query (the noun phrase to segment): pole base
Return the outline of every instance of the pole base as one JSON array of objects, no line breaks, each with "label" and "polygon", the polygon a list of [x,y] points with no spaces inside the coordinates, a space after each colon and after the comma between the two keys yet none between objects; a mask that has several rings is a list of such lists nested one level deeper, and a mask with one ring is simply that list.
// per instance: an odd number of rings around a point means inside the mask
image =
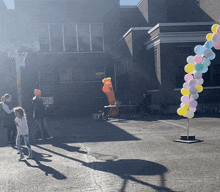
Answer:
[{"label": "pole base", "polygon": [[181,136],[179,140],[174,140],[174,142],[189,143],[191,143],[202,142],[203,140],[196,139],[195,136],[189,136],[187,140],[187,136]]}]

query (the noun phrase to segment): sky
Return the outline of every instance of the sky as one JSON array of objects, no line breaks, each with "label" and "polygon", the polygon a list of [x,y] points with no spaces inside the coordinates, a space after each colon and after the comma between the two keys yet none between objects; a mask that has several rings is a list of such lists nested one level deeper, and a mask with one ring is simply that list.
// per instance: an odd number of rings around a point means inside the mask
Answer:
[{"label": "sky", "polygon": [[[120,0],[120,5],[137,5],[140,1],[141,0]],[[8,9],[14,9],[14,0],[3,0],[5,3]]]}]

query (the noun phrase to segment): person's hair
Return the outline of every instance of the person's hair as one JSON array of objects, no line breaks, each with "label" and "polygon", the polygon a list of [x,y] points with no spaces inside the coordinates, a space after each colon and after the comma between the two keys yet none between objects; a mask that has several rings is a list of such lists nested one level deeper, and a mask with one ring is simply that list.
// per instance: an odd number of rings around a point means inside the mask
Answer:
[{"label": "person's hair", "polygon": [[16,112],[20,114],[20,118],[26,117],[26,115],[25,110],[21,107],[16,107],[14,110],[14,112]]},{"label": "person's hair", "polygon": [[5,102],[5,100],[11,97],[13,97],[9,94],[5,94],[5,95],[1,97],[1,104]]}]

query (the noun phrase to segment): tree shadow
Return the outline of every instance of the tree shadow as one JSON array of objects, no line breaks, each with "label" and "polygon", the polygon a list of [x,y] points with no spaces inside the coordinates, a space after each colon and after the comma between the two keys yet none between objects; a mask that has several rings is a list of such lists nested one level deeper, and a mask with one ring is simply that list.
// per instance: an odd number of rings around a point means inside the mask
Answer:
[{"label": "tree shadow", "polygon": [[[38,153],[34,151],[33,152],[33,158],[30,160],[36,161],[34,162],[38,165],[31,165],[31,163],[29,161],[25,160],[21,161],[24,162],[28,167],[37,168],[44,172],[46,176],[50,175],[54,178],[58,180],[62,180],[66,179],[66,176],[61,173],[53,168],[49,166],[47,166],[41,163],[42,162],[51,162],[52,160],[46,158],[53,157],[50,155],[42,153]],[[23,148],[24,153],[27,154],[27,149],[25,148]]]},{"label": "tree shadow", "polygon": [[[92,169],[109,173],[116,175],[122,179],[123,179],[123,183],[121,187],[120,192],[125,192],[126,186],[128,181],[130,180],[137,183],[150,187],[155,190],[158,191],[170,192],[174,192],[174,191],[166,187],[165,180],[165,175],[168,171],[168,169],[164,166],[160,164],[153,162],[144,160],[136,159],[126,159],[114,160],[117,158],[116,156],[104,155],[96,153],[89,154],[96,158],[100,160],[104,160],[105,161],[90,162],[88,163],[78,159],[64,155],[38,145],[34,145],[36,147],[49,152],[63,157],[80,163],[82,164],[82,166],[88,167]],[[156,176],[157,174],[160,178],[160,184],[159,186],[148,183],[149,182],[142,181],[134,177],[135,176]]]}]

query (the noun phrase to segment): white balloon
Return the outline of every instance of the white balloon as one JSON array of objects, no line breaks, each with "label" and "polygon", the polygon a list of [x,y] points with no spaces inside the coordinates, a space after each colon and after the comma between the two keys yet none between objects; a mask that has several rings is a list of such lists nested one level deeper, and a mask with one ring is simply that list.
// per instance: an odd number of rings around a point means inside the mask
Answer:
[{"label": "white balloon", "polygon": [[194,100],[198,99],[199,98],[199,94],[197,93],[193,94],[191,94],[190,97],[191,98]]},{"label": "white balloon", "polygon": [[202,78],[198,79],[196,79],[196,84],[198,85],[202,85],[204,83],[204,79]]},{"label": "white balloon", "polygon": [[194,116],[194,112],[189,110],[187,114],[186,115],[187,118],[192,119]]},{"label": "white balloon", "polygon": [[190,63],[195,64],[194,60],[194,56],[188,56],[187,59],[187,63]]}]

